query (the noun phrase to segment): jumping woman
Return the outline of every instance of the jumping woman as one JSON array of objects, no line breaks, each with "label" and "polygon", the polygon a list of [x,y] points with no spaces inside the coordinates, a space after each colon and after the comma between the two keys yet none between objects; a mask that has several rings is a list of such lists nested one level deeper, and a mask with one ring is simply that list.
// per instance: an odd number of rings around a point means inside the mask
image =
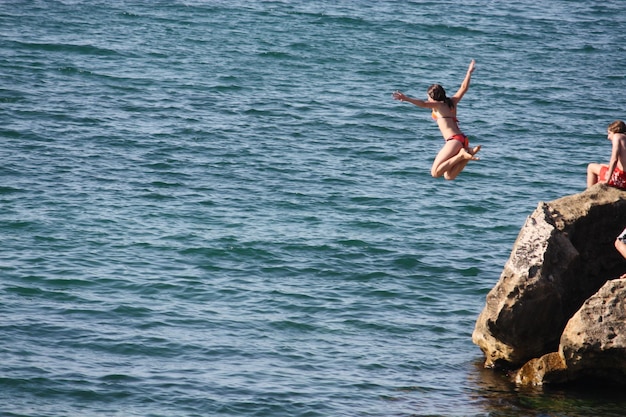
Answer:
[{"label": "jumping woman", "polygon": [[444,88],[438,84],[431,85],[428,90],[428,97],[426,101],[409,97],[398,91],[393,93],[393,99],[411,103],[419,107],[431,109],[432,113],[432,118],[436,121],[445,141],[444,145],[435,158],[431,170],[432,177],[443,177],[448,180],[454,180],[470,160],[479,160],[475,155],[480,149],[480,145],[470,149],[468,137],[458,128],[457,111],[457,105],[469,88],[472,73],[476,67],[473,59],[470,64],[465,77],[458,91],[451,97],[447,97]]}]

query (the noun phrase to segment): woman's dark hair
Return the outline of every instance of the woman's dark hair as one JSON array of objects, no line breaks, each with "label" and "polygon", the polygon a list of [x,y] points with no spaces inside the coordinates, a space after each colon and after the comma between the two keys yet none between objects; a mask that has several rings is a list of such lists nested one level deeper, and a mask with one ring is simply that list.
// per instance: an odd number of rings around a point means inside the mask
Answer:
[{"label": "woman's dark hair", "polygon": [[608,130],[609,131],[613,133],[626,133],[626,125],[623,121],[619,120],[616,120],[609,125]]},{"label": "woman's dark hair", "polygon": [[441,102],[445,102],[451,109],[454,108],[454,104],[451,98],[448,98],[444,89],[440,84],[434,84],[429,87],[428,92],[428,96],[434,100]]}]

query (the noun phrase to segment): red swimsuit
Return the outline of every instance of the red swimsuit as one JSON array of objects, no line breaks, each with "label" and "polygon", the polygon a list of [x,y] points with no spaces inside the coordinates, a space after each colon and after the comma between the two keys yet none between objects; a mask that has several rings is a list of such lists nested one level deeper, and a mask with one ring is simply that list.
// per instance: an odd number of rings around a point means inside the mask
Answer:
[{"label": "red swimsuit", "polygon": [[[623,189],[626,189],[626,173],[618,168],[616,167],[607,183],[608,185]],[[600,170],[599,175],[599,179],[602,181],[607,181],[607,176],[608,166],[603,165]]]},{"label": "red swimsuit", "polygon": [[469,146],[469,141],[467,136],[463,134],[456,134],[446,139],[446,143],[447,142],[451,140],[456,140],[462,143],[462,144],[464,148],[468,148]]}]

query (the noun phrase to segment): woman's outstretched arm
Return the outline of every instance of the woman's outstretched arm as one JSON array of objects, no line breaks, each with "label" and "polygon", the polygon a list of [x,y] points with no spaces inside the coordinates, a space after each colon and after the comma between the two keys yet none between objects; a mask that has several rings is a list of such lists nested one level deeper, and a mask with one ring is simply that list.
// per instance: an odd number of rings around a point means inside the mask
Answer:
[{"label": "woman's outstretched arm", "polygon": [[395,91],[392,96],[396,100],[411,103],[419,107],[426,108],[435,108],[437,105],[437,103],[427,101],[413,98],[407,96],[399,91]]},{"label": "woman's outstretched arm", "polygon": [[470,85],[472,72],[474,71],[475,67],[475,60],[472,60],[469,65],[467,72],[463,81],[459,89],[452,97],[453,101],[454,99],[455,104],[459,102],[468,90]]}]

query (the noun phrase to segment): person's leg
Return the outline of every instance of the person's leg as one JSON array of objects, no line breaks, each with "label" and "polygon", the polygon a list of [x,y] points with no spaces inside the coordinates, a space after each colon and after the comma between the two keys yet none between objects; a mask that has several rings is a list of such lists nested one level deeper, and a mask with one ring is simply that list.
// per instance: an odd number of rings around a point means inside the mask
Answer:
[{"label": "person's leg", "polygon": [[589,163],[587,169],[587,188],[591,187],[592,186],[598,182],[600,174],[600,172],[603,166],[602,164],[594,163]]},{"label": "person's leg", "polygon": [[462,170],[463,170],[470,160],[478,160],[479,158],[473,156],[480,150],[481,146],[480,145],[470,149],[461,149],[457,155],[458,156],[462,156],[461,160],[449,168],[447,172],[444,173],[444,178],[447,180],[454,180]]},{"label": "person's leg", "polygon": [[[469,152],[463,148],[463,144],[459,141],[455,140],[448,140],[435,158],[431,170],[431,175],[434,177],[439,177],[443,175],[447,179],[454,179],[461,171],[470,160],[478,160],[478,158],[473,155],[481,149],[478,145]],[[460,164],[457,168],[456,166]]]},{"label": "person's leg", "polygon": [[453,165],[459,162],[458,154],[463,147],[462,143],[456,140],[448,140],[438,153],[431,167],[431,175],[436,178],[442,176]]}]

